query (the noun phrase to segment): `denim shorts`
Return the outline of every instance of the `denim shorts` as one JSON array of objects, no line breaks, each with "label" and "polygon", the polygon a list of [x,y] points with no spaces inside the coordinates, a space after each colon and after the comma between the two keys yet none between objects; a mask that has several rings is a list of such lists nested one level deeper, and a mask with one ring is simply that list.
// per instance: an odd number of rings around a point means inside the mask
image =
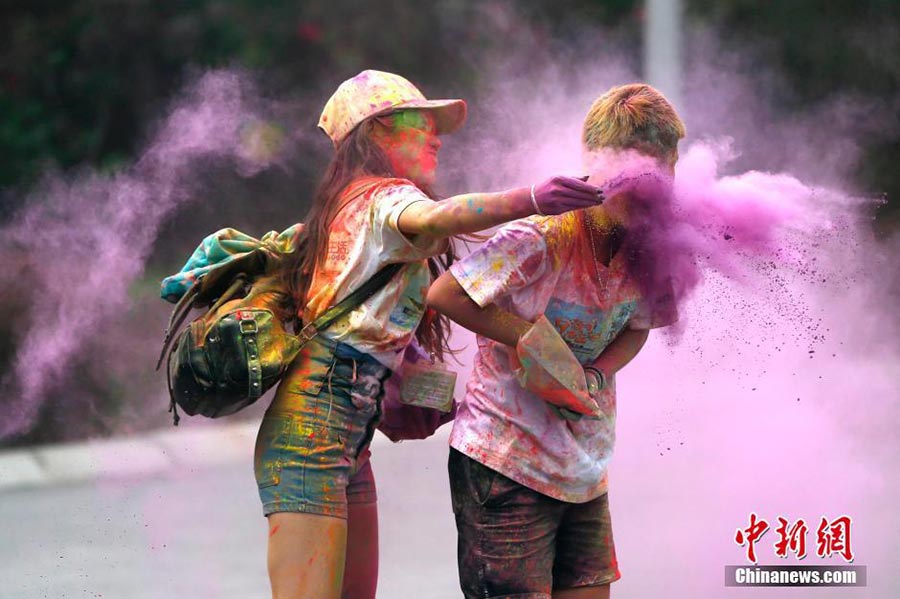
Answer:
[{"label": "denim shorts", "polygon": [[607,494],[581,504],[563,502],[529,489],[451,448],[449,462],[451,497],[458,529],[458,565],[461,588],[466,599],[515,598],[520,599],[550,599],[554,590],[604,585],[620,578],[615,554]]},{"label": "denim shorts", "polygon": [[348,502],[367,503],[375,501],[375,490],[368,459],[368,447],[380,418],[383,383],[391,371],[369,356],[345,344],[318,337],[305,345],[284,376],[271,405],[264,415],[257,438],[254,456],[254,469],[265,516],[277,512],[302,512],[346,519]]}]

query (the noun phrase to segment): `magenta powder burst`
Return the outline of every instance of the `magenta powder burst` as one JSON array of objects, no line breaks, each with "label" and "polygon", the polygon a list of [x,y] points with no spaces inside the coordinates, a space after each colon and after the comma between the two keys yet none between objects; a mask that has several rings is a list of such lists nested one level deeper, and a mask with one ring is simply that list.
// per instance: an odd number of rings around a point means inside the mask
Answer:
[{"label": "magenta powder burst", "polygon": [[[676,330],[652,336],[646,348],[618,377],[617,449],[611,465],[610,500],[623,579],[614,585],[616,597],[642,597],[660,593],[706,598],[742,594],[722,587],[722,566],[741,563],[745,551],[734,542],[735,532],[754,510],[774,522],[778,515],[812,521],[846,512],[855,517],[857,563],[884,574],[859,595],[821,593],[825,596],[892,597],[899,582],[892,564],[900,559],[894,535],[900,524],[891,499],[900,493],[900,476],[891,456],[900,451],[900,438],[891,425],[900,417],[900,329],[895,307],[899,298],[898,239],[876,239],[870,220],[877,203],[857,193],[851,177],[861,158],[859,148],[871,127],[847,128],[842,117],[853,98],[830,99],[798,116],[769,105],[758,80],[718,66],[709,57],[728,58],[702,44],[689,58],[681,113],[690,134],[681,144],[671,204],[648,207],[638,220],[649,227],[644,248],[656,269],[644,283],[662,290],[667,279],[673,283],[681,318]],[[641,79],[627,68],[628,56],[595,36],[585,50],[575,50],[563,60],[538,55],[487,63],[474,131],[464,132],[464,141],[446,143],[464,157],[478,156],[490,164],[480,169],[448,152],[444,174],[455,190],[525,184],[558,172],[587,175],[581,160],[581,124],[592,101],[611,86]],[[759,598],[784,597],[783,589],[755,589]],[[771,548],[759,547],[766,563],[774,559]],[[894,114],[888,108],[864,114]]]},{"label": "magenta powder burst", "polygon": [[27,254],[39,288],[32,290],[30,326],[16,354],[13,369],[4,376],[1,387],[6,403],[0,426],[0,440],[28,431],[43,402],[55,396],[57,401],[66,401],[58,395],[71,359],[91,336],[115,333],[104,328],[110,317],[127,310],[129,285],[140,275],[161,223],[180,205],[192,199],[198,172],[213,162],[229,161],[239,173],[249,176],[279,160],[279,152],[260,152],[258,135],[247,134],[254,123],[264,123],[267,107],[246,77],[228,70],[206,73],[181,95],[135,165],[109,177],[90,172],[70,177],[48,176],[30,196],[25,208],[0,233],[3,245]]}]

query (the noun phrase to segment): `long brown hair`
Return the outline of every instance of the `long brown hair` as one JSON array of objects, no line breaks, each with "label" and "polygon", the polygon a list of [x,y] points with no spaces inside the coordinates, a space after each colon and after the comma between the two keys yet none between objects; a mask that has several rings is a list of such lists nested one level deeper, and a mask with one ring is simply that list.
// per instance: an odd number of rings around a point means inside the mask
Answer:
[{"label": "long brown hair", "polygon": [[[283,275],[293,304],[290,308],[297,324],[301,317],[315,268],[324,263],[331,224],[342,207],[339,202],[342,193],[353,180],[364,176],[391,177],[396,176],[386,155],[372,139],[371,134],[376,121],[373,117],[364,121],[354,128],[338,146],[334,155],[317,187],[295,250],[285,261]],[[416,332],[416,336],[422,348],[442,359],[445,352],[453,354],[448,345],[450,320],[428,308]],[[441,257],[428,258],[428,267],[434,280],[452,264],[455,257],[451,240],[447,252]],[[418,186],[429,198],[438,199],[430,188]]]}]

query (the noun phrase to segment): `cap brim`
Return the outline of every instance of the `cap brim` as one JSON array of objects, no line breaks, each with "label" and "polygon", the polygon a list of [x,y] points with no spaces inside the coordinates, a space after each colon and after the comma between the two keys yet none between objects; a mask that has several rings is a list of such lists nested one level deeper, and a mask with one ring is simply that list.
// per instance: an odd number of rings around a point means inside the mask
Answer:
[{"label": "cap brim", "polygon": [[467,105],[465,101],[460,99],[451,99],[447,100],[411,100],[391,107],[391,111],[407,108],[413,108],[427,110],[433,114],[438,134],[448,134],[457,130],[464,124],[467,114]]}]

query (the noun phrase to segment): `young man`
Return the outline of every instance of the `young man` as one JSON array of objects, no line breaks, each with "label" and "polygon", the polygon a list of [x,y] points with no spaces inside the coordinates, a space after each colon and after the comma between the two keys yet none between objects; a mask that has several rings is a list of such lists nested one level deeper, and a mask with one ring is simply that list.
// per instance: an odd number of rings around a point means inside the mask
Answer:
[{"label": "young man", "polygon": [[[467,599],[501,597],[589,599],[609,597],[609,583],[619,578],[607,504],[607,466],[613,449],[615,416],[615,374],[641,350],[651,328],[672,324],[675,310],[647,300],[630,267],[627,234],[632,193],[626,185],[611,193],[602,206],[551,217],[532,217],[507,225],[481,248],[456,264],[433,284],[427,298],[431,306],[479,335],[473,375],[453,426],[449,467],[453,506],[458,526],[458,555],[461,586]],[[671,176],[684,126],[669,102],[651,86],[637,84],[615,87],[596,100],[585,120],[583,136],[585,162],[592,183],[641,179],[636,174],[649,172],[661,180]],[[523,359],[525,340],[548,320],[564,352],[582,378],[568,387],[586,389],[595,403],[593,415],[585,417],[550,404],[551,396],[531,381],[553,379],[553,366]]]}]

